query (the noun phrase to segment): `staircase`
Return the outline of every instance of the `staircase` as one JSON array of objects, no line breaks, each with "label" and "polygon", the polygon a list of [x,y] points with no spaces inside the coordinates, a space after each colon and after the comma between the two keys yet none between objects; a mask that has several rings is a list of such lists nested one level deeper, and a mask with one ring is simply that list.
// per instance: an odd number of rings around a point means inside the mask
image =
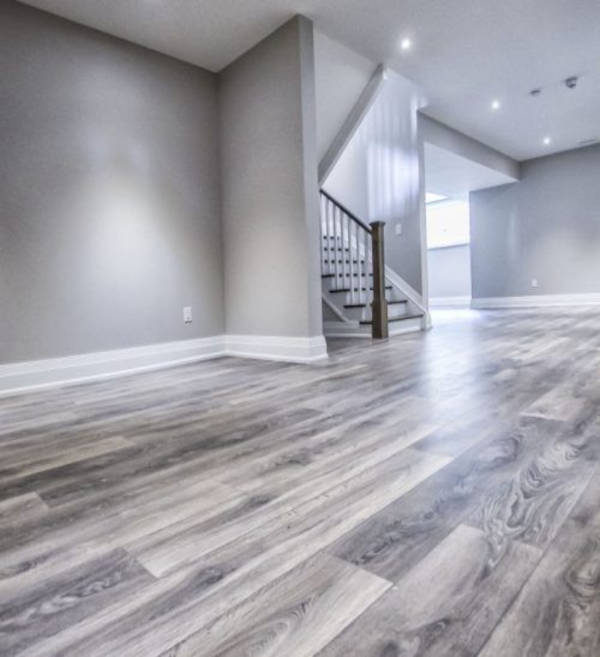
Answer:
[{"label": "staircase", "polygon": [[381,338],[400,333],[421,330],[426,327],[427,313],[414,294],[410,293],[400,279],[385,268],[383,257],[383,222],[365,223],[326,192],[321,189],[321,266],[323,302],[336,319],[325,321],[324,332],[327,337],[366,337]]}]

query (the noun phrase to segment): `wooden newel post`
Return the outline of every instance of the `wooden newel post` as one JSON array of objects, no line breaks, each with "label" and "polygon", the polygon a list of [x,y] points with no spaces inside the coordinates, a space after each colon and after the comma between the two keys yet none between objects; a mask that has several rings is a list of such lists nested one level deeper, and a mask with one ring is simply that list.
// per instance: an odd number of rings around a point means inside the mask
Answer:
[{"label": "wooden newel post", "polygon": [[373,275],[372,329],[372,337],[378,339],[388,338],[388,317],[387,302],[385,294],[385,274],[384,251],[384,230],[385,222],[379,221],[371,223]]}]

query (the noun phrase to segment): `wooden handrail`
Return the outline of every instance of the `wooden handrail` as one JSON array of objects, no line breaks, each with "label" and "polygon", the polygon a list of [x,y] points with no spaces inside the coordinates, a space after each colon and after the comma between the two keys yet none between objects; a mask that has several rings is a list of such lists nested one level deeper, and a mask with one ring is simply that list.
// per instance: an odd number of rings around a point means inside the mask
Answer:
[{"label": "wooden handrail", "polygon": [[332,203],[336,206],[350,218],[368,233],[371,234],[371,228],[367,225],[360,219],[354,214],[339,202],[325,191],[321,188],[320,193],[328,199]]}]

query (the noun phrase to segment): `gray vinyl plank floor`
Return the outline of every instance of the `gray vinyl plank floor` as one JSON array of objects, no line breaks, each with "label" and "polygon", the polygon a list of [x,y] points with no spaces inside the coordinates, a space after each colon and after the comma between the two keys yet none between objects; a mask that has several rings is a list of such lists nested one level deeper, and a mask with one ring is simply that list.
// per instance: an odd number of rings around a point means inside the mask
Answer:
[{"label": "gray vinyl plank floor", "polygon": [[401,336],[383,342],[331,340],[329,361],[310,366],[226,358],[125,377],[0,398],[0,656],[19,657],[599,657],[600,650],[600,309],[588,308],[437,313],[431,332]]}]

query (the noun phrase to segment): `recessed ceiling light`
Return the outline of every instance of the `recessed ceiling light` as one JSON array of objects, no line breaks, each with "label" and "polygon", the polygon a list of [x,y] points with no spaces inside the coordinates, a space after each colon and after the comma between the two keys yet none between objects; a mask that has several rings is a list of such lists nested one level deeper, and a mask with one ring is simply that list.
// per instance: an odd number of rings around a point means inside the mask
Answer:
[{"label": "recessed ceiling light", "polygon": [[501,105],[500,101],[496,99],[492,101],[491,106],[492,110],[495,110],[493,111],[500,109]]},{"label": "recessed ceiling light", "polygon": [[551,137],[547,136],[543,138],[543,144],[546,145],[550,145],[552,141]]},{"label": "recessed ceiling light", "polygon": [[403,38],[400,44],[401,50],[405,51],[409,50],[412,46],[412,42],[410,38]]}]

